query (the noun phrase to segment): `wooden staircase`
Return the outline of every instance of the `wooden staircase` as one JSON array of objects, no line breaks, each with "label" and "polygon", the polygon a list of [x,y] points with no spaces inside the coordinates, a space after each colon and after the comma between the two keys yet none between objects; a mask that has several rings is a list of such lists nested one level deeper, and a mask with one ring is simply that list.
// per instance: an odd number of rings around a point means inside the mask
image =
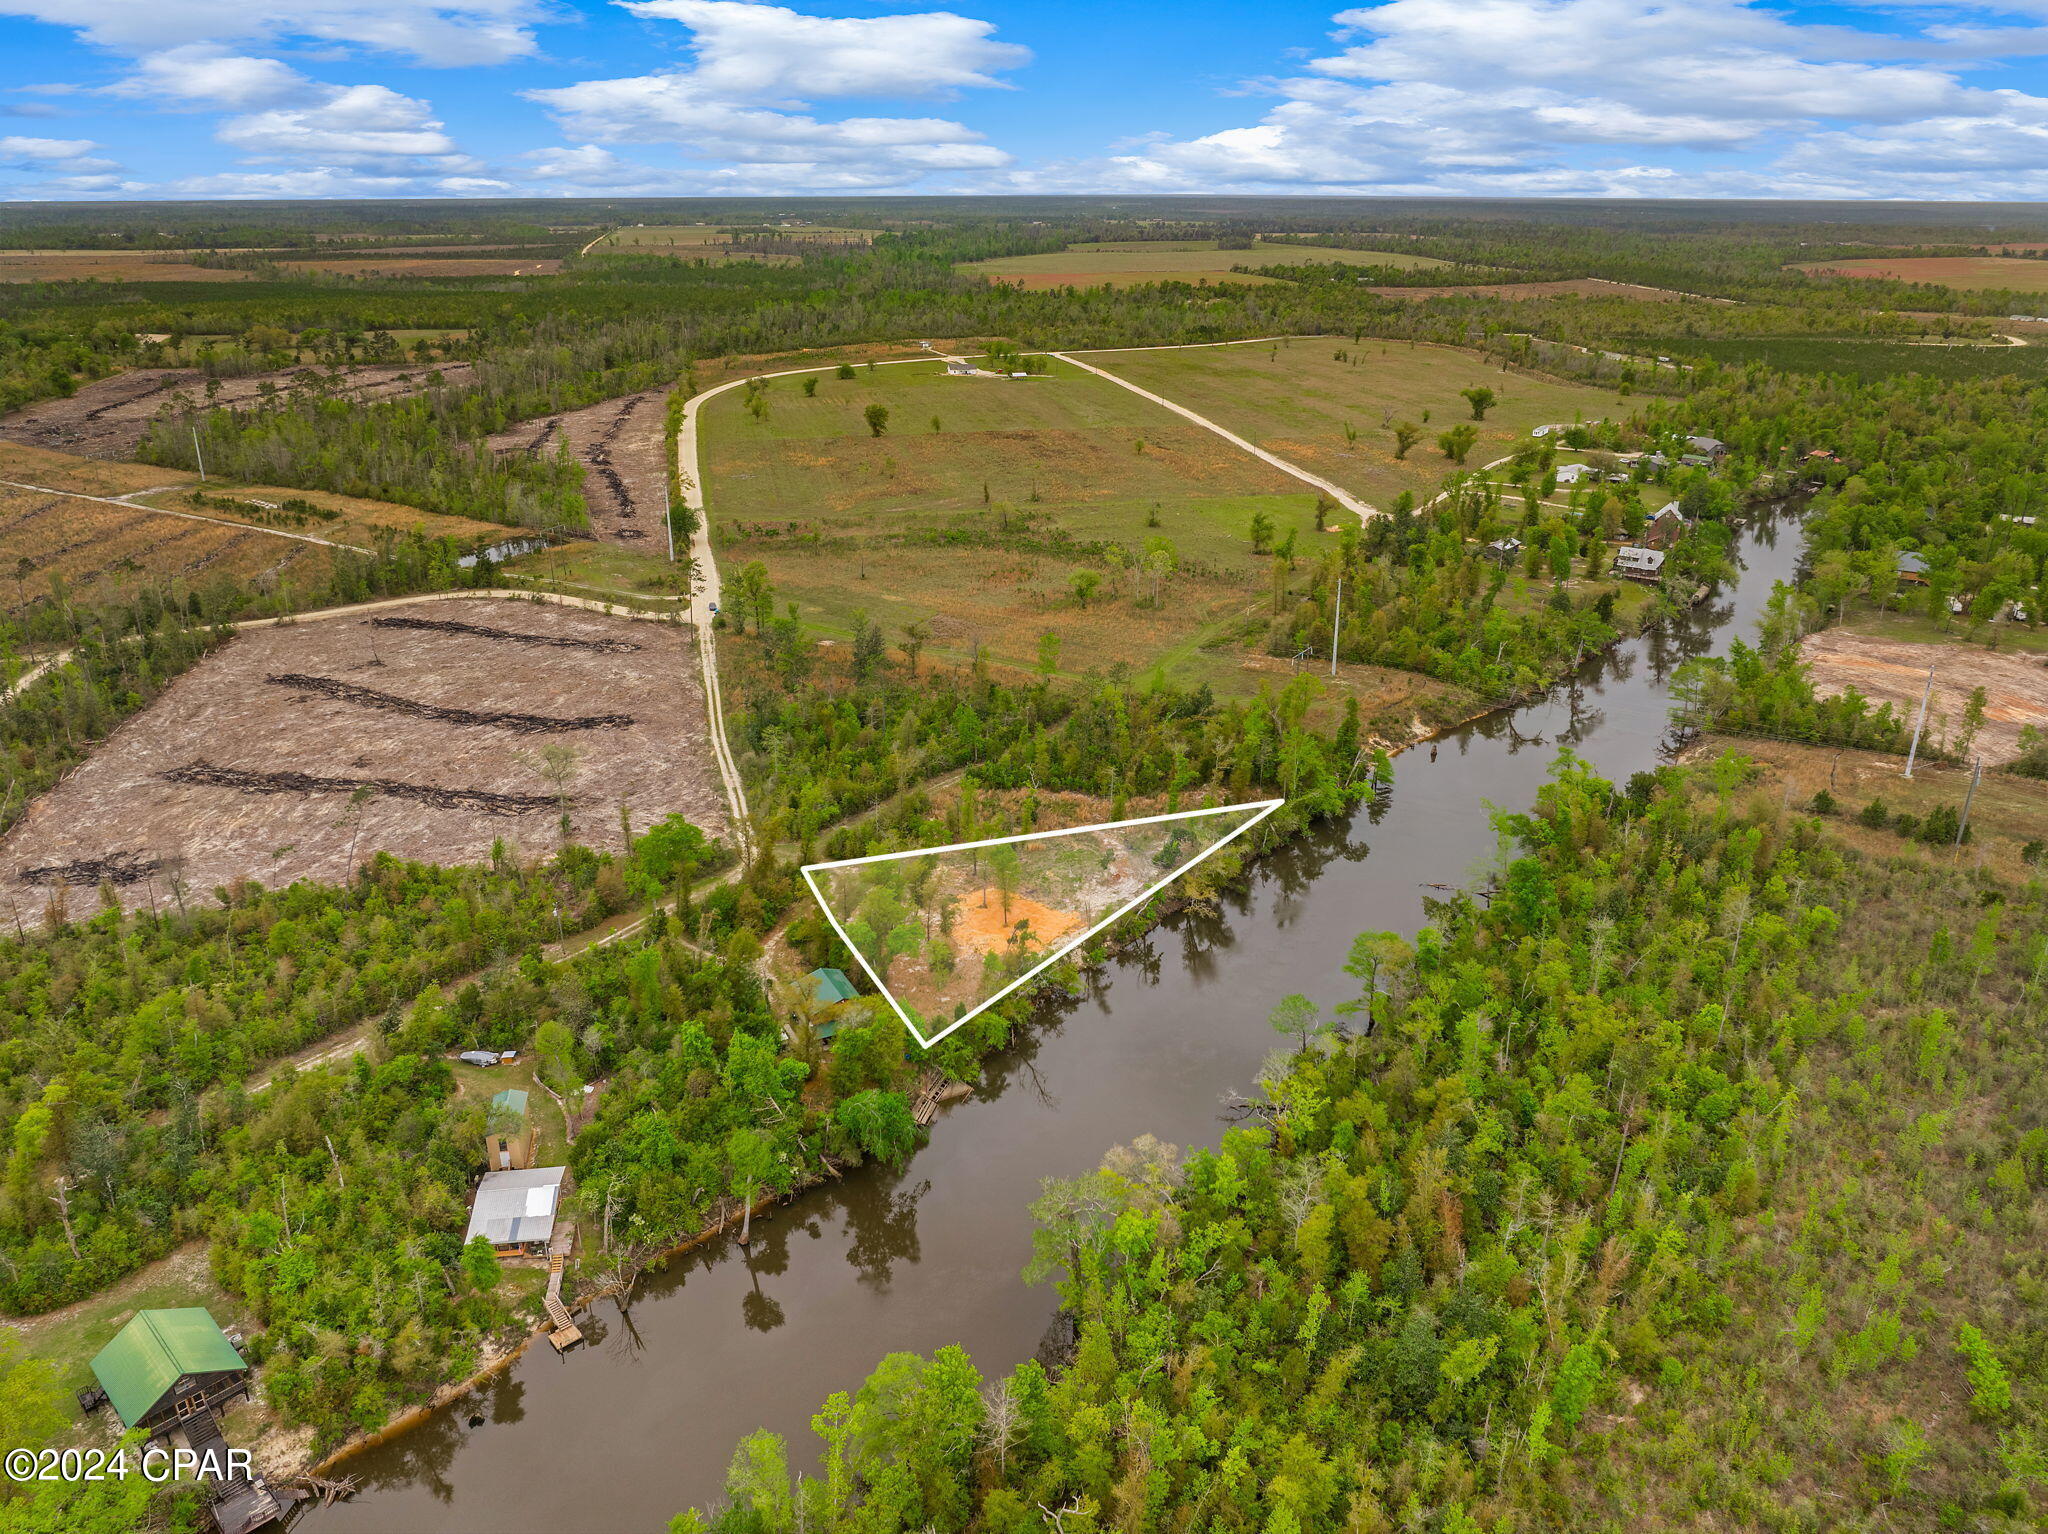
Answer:
[{"label": "wooden staircase", "polygon": [[548,1336],[551,1343],[559,1353],[583,1340],[580,1330],[576,1325],[560,1294],[566,1258],[564,1254],[558,1251],[549,1256],[549,1273],[544,1302],[553,1329]]}]

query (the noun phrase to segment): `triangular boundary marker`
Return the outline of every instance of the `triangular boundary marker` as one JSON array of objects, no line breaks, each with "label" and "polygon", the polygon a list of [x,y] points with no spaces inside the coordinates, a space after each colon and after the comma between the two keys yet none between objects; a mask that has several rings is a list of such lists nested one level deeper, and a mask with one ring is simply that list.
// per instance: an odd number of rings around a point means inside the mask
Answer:
[{"label": "triangular boundary marker", "polygon": [[[1076,949],[1195,866],[1263,821],[1287,801],[1280,798],[1092,824],[803,865],[800,870],[818,905],[845,947],[920,1045],[927,1049]],[[1130,900],[1054,950],[1031,968],[928,1039],[847,935],[814,875],[835,869],[1049,839],[1054,837],[1124,829],[1136,826],[1230,814],[1250,810],[1259,813],[1143,889]]]}]

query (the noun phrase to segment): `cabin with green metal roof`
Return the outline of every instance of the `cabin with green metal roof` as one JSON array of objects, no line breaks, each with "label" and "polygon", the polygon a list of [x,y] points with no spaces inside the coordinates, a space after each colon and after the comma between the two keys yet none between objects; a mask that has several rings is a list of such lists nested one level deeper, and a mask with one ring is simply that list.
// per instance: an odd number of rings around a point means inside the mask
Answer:
[{"label": "cabin with green metal roof", "polygon": [[844,1020],[845,1004],[858,1000],[860,994],[844,971],[833,967],[820,967],[808,973],[803,982],[809,996],[815,1034],[820,1040],[828,1040],[834,1036]]},{"label": "cabin with green metal roof", "polygon": [[490,1099],[486,1112],[486,1163],[488,1171],[523,1171],[534,1167],[537,1144],[537,1126],[529,1110],[529,1094],[522,1089],[508,1088],[497,1093]]},{"label": "cabin with green metal roof", "polygon": [[153,1438],[196,1419],[219,1411],[235,1398],[249,1393],[250,1369],[206,1308],[140,1310],[91,1361],[91,1370],[126,1428],[145,1428]]}]

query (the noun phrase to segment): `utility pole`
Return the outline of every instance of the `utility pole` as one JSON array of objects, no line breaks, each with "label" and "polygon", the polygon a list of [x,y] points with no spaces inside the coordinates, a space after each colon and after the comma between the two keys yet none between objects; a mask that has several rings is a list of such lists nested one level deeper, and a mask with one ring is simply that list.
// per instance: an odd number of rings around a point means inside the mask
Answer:
[{"label": "utility pole", "polygon": [[1330,657],[1330,673],[1333,678],[1337,675],[1338,638],[1341,626],[1342,582],[1341,574],[1337,582]]},{"label": "utility pole", "polygon": [[1935,674],[1935,667],[1930,665],[1929,672],[1909,752],[1909,756],[1904,775],[1906,779],[1911,779],[1926,718]]},{"label": "utility pole", "polygon": [[669,562],[674,563],[676,558],[673,525],[669,491],[665,481],[663,491],[663,502],[664,522],[667,533]]},{"label": "utility pole", "polygon": [[199,476],[203,484],[207,478],[200,438],[195,425],[191,430],[192,439],[198,466]]},{"label": "utility pole", "polygon": [[1966,796],[1954,845],[1958,853],[1968,828],[1974,796],[1982,777],[1982,764],[1981,757],[1973,759],[1973,775]]}]

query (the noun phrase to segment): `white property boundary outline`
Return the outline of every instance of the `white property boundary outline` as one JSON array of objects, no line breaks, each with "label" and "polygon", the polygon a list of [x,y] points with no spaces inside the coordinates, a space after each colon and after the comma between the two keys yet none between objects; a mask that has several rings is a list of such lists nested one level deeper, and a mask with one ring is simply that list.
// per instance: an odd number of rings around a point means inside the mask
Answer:
[{"label": "white property boundary outline", "polygon": [[[801,872],[814,897],[838,937],[921,1046],[927,1049],[1070,953],[1226,845],[1255,827],[1284,804],[1285,799],[1271,799],[1093,824],[804,865]],[[815,878],[816,873],[862,865],[966,851],[995,846],[1241,812],[1254,809],[1258,813],[1162,877],[1145,886],[1135,897],[1055,949],[1024,973],[928,1039],[846,933]]]}]

